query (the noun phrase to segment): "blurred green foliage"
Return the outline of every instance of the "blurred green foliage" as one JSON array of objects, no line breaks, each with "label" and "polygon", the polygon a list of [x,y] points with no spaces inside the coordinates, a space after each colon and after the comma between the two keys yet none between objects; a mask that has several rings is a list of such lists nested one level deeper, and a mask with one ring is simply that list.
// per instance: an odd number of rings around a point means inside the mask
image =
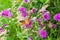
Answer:
[{"label": "blurred green foliage", "polygon": [[5,10],[3,9],[11,8],[12,4],[12,0],[0,0],[0,11]]},{"label": "blurred green foliage", "polygon": [[[24,29],[21,29],[20,25],[18,28],[16,21],[17,22],[17,19],[16,19],[13,21],[12,19],[5,18],[3,17],[0,19],[0,27],[2,24],[5,24],[5,23],[9,25],[8,30],[9,30],[8,35],[7,35],[7,40],[28,40],[28,37],[31,36],[33,37],[33,40],[45,40],[45,39],[41,39],[38,37],[38,33],[35,32],[32,32],[32,28],[27,31],[26,34],[23,34],[23,31],[26,31]],[[41,9],[43,5],[45,5],[48,4],[50,6],[47,8],[48,11],[50,11],[51,18],[52,20],[50,20],[51,22],[57,24],[57,22],[53,20],[53,16],[57,13],[59,13],[60,12],[60,0],[35,0],[33,1],[33,0],[31,0],[32,3],[28,3],[28,4],[25,3],[22,6],[26,7],[29,10],[34,7],[37,8],[38,10]],[[16,12],[18,12],[18,10],[17,10],[20,5],[22,1],[22,0],[16,0],[17,1],[15,4],[17,4],[13,7],[12,3],[14,3],[14,0],[0,0],[0,11],[4,10],[4,9],[12,8],[12,10],[11,10],[13,14],[13,18],[17,17],[17,15]],[[60,40],[60,22],[59,25],[56,25],[58,26],[57,29],[50,29],[48,28],[48,29],[46,29],[48,31],[49,37],[46,40],[56,40],[57,39],[57,40]],[[38,25],[37,21],[36,22],[35,21],[33,25],[34,26],[34,29],[33,29],[34,31],[38,31],[38,27],[40,26]],[[37,16],[38,14],[33,14],[33,17]],[[18,34],[18,37],[17,37],[17,34]],[[9,21],[11,21],[10,23]],[[28,33],[28,32],[30,32]],[[9,22],[9,23],[8,22]],[[32,34],[32,35],[31,35]],[[37,34],[37,35],[36,35]]]}]

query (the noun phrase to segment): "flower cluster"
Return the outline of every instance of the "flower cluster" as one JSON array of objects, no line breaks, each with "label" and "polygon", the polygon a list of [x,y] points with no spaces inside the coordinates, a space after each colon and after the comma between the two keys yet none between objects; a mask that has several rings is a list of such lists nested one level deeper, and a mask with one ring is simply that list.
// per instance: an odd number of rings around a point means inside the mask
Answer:
[{"label": "flower cluster", "polygon": [[4,10],[1,12],[2,16],[4,16],[10,18],[12,18],[13,14],[9,11],[11,10]]},{"label": "flower cluster", "polygon": [[19,10],[24,18],[25,17],[27,16],[27,9],[24,7],[20,7]]},{"label": "flower cluster", "polygon": [[[13,40],[14,37],[14,40],[15,40],[15,37],[16,37],[16,40],[27,40],[28,39],[28,40],[42,40],[43,37],[43,40],[47,39],[46,40],[50,40],[53,37],[54,38],[53,36],[55,36],[55,37],[58,35],[55,35],[56,32],[57,32],[58,29],[57,28],[60,28],[56,26],[60,26],[60,13],[55,13],[55,14],[53,14],[54,16],[51,15],[54,12],[50,11],[47,9],[49,7],[47,4],[44,3],[41,4],[41,5],[39,3],[42,3],[37,0],[23,0],[22,3],[20,3],[21,5],[18,8],[16,7],[17,9],[16,9],[17,11],[14,11],[12,12],[13,9],[15,9],[15,7],[11,8],[12,10],[9,10],[9,9],[5,9],[0,12],[0,16],[2,16],[0,22],[1,22],[1,24],[2,25],[0,29],[0,33],[3,35],[4,35],[5,29],[7,29],[7,32],[8,30],[10,31],[8,33],[6,33],[7,34],[7,36],[11,35],[12,37],[11,37],[12,39]],[[36,4],[39,4],[40,6],[36,6],[37,5],[33,6],[36,3]],[[19,4],[17,2],[15,6]],[[20,37],[17,37],[17,35]],[[42,4],[44,5],[43,7]],[[54,34],[53,36],[51,35]],[[24,5],[25,3],[26,5]],[[40,6],[42,6],[42,8]],[[14,32],[16,32],[15,34]],[[50,36],[50,39],[49,39]],[[28,6],[28,5],[30,5]],[[11,21],[9,22],[9,21]],[[28,7],[27,7],[28,6]],[[30,7],[29,6],[30,6]],[[36,7],[35,7],[36,6]],[[16,14],[16,15],[15,15]],[[53,18],[52,18],[53,17]],[[4,19],[5,18],[5,19]],[[4,19],[4,20],[3,20]],[[2,21],[3,20],[3,21]],[[2,21],[2,22],[1,21]],[[6,21],[6,22],[5,22]],[[51,29],[51,30],[50,30]],[[52,36],[52,37],[51,36]],[[12,38],[13,37],[13,38]],[[27,38],[27,39],[26,39]]]}]

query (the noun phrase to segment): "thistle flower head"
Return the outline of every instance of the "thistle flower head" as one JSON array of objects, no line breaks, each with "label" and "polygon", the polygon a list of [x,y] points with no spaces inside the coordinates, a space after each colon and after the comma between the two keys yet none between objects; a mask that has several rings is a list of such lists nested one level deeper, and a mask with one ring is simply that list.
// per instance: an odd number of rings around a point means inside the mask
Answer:
[{"label": "thistle flower head", "polygon": [[9,18],[12,18],[13,15],[10,10],[3,10],[1,13],[3,14],[1,15]]},{"label": "thistle flower head", "polygon": [[30,11],[30,14],[34,14],[37,10],[36,8],[32,8]]},{"label": "thistle flower head", "polygon": [[2,28],[0,28],[0,32],[4,32],[4,29]]},{"label": "thistle flower head", "polygon": [[38,23],[39,23],[43,20],[40,18],[37,19]]},{"label": "thistle flower head", "polygon": [[18,10],[22,13],[22,12],[26,12],[28,10],[24,7],[20,7]]},{"label": "thistle flower head", "polygon": [[30,35],[29,40],[32,40],[32,36],[31,37]]},{"label": "thistle flower head", "polygon": [[19,10],[24,18],[25,17],[27,16],[27,9],[24,7],[20,7]]},{"label": "thistle flower head", "polygon": [[40,37],[44,38],[48,37],[46,36],[48,35],[46,30],[39,30],[38,32]]},{"label": "thistle flower head", "polygon": [[60,13],[54,15],[54,20],[58,21],[59,23],[60,21]]},{"label": "thistle flower head", "polygon": [[33,22],[32,21],[31,19],[30,23],[25,25],[27,27],[25,28],[30,28],[31,27]]},{"label": "thistle flower head", "polygon": [[52,28],[56,28],[58,26],[56,24],[52,24]]},{"label": "thistle flower head", "polygon": [[22,15],[24,17],[26,17],[28,15],[27,12],[23,12]]},{"label": "thistle flower head", "polygon": [[44,15],[43,13],[43,17],[44,21],[46,21],[50,20],[50,14],[49,13],[45,13]]},{"label": "thistle flower head", "polygon": [[24,0],[25,4],[26,3],[30,2],[30,0]]}]

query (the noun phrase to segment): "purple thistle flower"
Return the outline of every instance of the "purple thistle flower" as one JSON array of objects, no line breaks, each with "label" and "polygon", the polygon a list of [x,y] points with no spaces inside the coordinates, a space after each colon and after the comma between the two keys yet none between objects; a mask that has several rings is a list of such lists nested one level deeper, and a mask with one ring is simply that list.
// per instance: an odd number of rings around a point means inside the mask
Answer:
[{"label": "purple thistle flower", "polygon": [[0,32],[4,32],[4,29],[2,28],[0,28]]},{"label": "purple thistle flower", "polygon": [[24,18],[25,17],[29,14],[27,14],[27,9],[24,7],[20,7],[19,10]]},{"label": "purple thistle flower", "polygon": [[32,40],[32,36],[31,37],[30,35],[29,40]]},{"label": "purple thistle flower", "polygon": [[7,10],[3,10],[2,12],[2,16],[8,16],[9,11]]},{"label": "purple thistle flower", "polygon": [[30,23],[25,25],[27,27],[25,28],[30,28],[31,27],[33,22],[32,21],[31,19]]},{"label": "purple thistle flower", "polygon": [[43,16],[44,21],[46,21],[50,20],[50,14],[48,13],[44,13]]},{"label": "purple thistle flower", "polygon": [[54,20],[58,21],[59,23],[60,21],[60,13],[54,15]]},{"label": "purple thistle flower", "polygon": [[56,24],[52,24],[52,28],[56,28],[58,26]]},{"label": "purple thistle flower", "polygon": [[28,28],[31,26],[28,24],[25,25],[27,29]]},{"label": "purple thistle flower", "polygon": [[30,13],[33,14],[38,10],[35,8],[34,8],[30,10]]},{"label": "purple thistle flower", "polygon": [[35,8],[32,9],[34,13],[38,10]]},{"label": "purple thistle flower", "polygon": [[11,10],[3,10],[1,13],[3,14],[1,15],[9,18],[12,18],[13,15],[12,14],[10,11]]},{"label": "purple thistle flower", "polygon": [[28,15],[27,12],[22,12],[24,13],[21,13],[23,17],[26,17]]},{"label": "purple thistle flower", "polygon": [[31,26],[33,21],[31,19],[29,25]]},{"label": "purple thistle flower", "polygon": [[48,35],[46,30],[39,30],[38,32],[40,37],[44,38],[48,37],[46,36]]},{"label": "purple thistle flower", "polygon": [[39,23],[43,20],[40,18],[37,19],[38,23]]},{"label": "purple thistle flower", "polygon": [[10,18],[12,18],[13,14],[9,13],[8,16]]},{"label": "purple thistle flower", "polygon": [[18,10],[22,13],[22,12],[26,12],[28,10],[24,7],[20,7]]},{"label": "purple thistle flower", "polygon": [[0,36],[4,35],[8,32],[2,28],[0,28]]},{"label": "purple thistle flower", "polygon": [[30,10],[30,14],[33,14],[33,10]]},{"label": "purple thistle flower", "polygon": [[25,4],[26,3],[30,2],[30,0],[24,0]]},{"label": "purple thistle flower", "polygon": [[3,25],[4,27],[8,25],[6,24]]},{"label": "purple thistle flower", "polygon": [[8,25],[6,24],[2,25],[5,27],[8,27]]}]

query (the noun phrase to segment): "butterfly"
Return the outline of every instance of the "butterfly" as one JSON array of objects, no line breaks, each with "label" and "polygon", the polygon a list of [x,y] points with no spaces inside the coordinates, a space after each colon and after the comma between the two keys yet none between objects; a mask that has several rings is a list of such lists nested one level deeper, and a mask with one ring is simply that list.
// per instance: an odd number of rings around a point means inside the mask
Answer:
[{"label": "butterfly", "polygon": [[24,20],[18,21],[22,24],[20,25],[25,25],[30,23],[30,17],[29,17]]}]

